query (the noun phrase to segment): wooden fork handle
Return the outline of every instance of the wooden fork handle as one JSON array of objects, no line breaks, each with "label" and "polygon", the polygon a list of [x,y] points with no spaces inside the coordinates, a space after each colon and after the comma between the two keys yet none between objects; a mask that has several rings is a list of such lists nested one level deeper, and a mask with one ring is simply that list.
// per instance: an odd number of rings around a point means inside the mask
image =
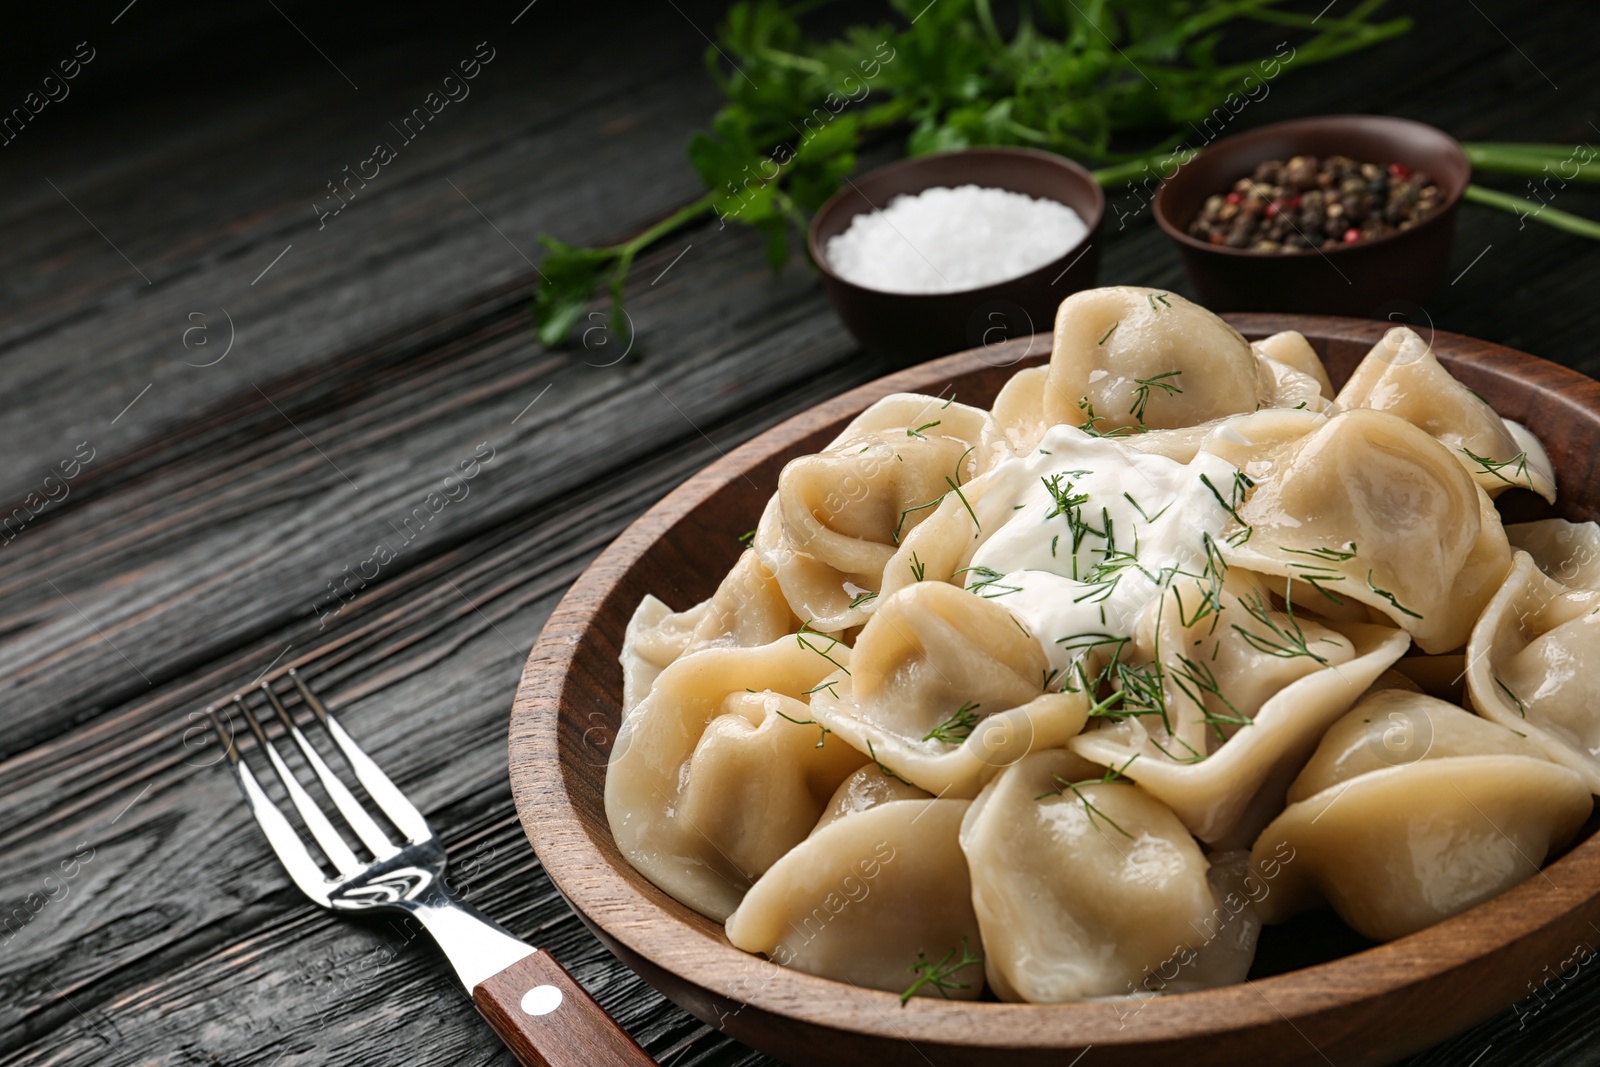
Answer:
[{"label": "wooden fork handle", "polygon": [[543,950],[537,951],[478,985],[472,993],[476,1008],[520,1062],[528,1067],[635,1067],[655,1063],[559,963]]}]

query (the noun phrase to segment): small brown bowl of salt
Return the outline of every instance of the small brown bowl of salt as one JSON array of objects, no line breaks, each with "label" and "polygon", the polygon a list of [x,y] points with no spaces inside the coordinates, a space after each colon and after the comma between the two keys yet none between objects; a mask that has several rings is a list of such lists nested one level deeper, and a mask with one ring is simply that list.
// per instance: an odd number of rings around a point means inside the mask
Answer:
[{"label": "small brown bowl of salt", "polygon": [[1316,116],[1270,125],[1218,141],[1179,167],[1157,190],[1153,206],[1156,220],[1176,245],[1201,303],[1214,311],[1297,312],[1373,317],[1397,302],[1421,304],[1434,294],[1447,269],[1460,199],[1470,179],[1471,165],[1460,144],[1441,129],[1386,115]]},{"label": "small brown bowl of salt", "polygon": [[831,302],[848,330],[864,347],[905,365],[968,348],[993,348],[1018,337],[1051,332],[1056,309],[1065,296],[1095,285],[1100,256],[1096,232],[1104,211],[1104,196],[1092,175],[1080,165],[1050,153],[1018,148],[979,148],[902,160],[852,179],[820,208],[809,225],[808,246]]}]

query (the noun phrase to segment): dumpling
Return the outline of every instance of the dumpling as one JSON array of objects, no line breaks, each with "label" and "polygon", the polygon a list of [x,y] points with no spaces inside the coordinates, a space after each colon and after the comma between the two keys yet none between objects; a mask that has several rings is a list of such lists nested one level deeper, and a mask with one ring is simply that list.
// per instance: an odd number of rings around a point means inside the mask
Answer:
[{"label": "dumpling", "polygon": [[966,861],[957,839],[969,800],[892,800],[826,824],[772,866],[750,890],[726,922],[728,941],[744,951],[764,954],[779,965],[868,988],[915,995],[972,1001],[982,994],[984,977],[981,944]]},{"label": "dumpling", "polygon": [[793,611],[813,629],[836,633],[866,621],[886,564],[903,537],[931,513],[940,500],[1010,452],[989,414],[981,409],[916,394],[895,394],[877,402],[856,418],[825,451],[791,460],[780,474],[778,492],[762,518],[752,546],[775,577]]},{"label": "dumpling", "polygon": [[992,781],[971,806],[961,826],[961,843],[971,872],[973,901],[982,934],[988,985],[1004,1000],[1052,1003],[1157,991],[1180,992],[1243,980],[1253,959],[1259,925],[1248,902],[1210,883],[1208,860],[1174,813],[1135,785],[1105,780],[1102,769],[1061,750],[1033,752]]},{"label": "dumpling", "polygon": [[755,648],[710,648],[681,658],[662,671],[650,693],[623,722],[611,754],[605,789],[606,814],[619,850],[650,880],[687,906],[719,921],[729,915],[753,881],[809,833],[840,783],[866,761],[862,755],[815,724],[804,698],[839,663],[848,663],[849,649],[814,635],[805,643],[792,636]]},{"label": "dumpling", "polygon": [[1379,942],[1400,937],[1450,917],[1535,875],[1543,859],[1573,837],[1592,811],[1591,796],[1577,775],[1544,759],[1535,747],[1511,732],[1425,696],[1389,691],[1368,696],[1331,729],[1289,795],[1297,799],[1262,832],[1251,853],[1259,874],[1276,873],[1272,893],[1259,903],[1264,922],[1275,923],[1326,902],[1356,931]]},{"label": "dumpling", "polygon": [[1474,709],[1486,718],[1528,735],[1554,760],[1576,771],[1594,792],[1600,793],[1600,652],[1600,591],[1570,590],[1541,573],[1527,553],[1518,550],[1511,572],[1475,627],[1467,649],[1467,683]]},{"label": "dumpling", "polygon": [[752,549],[745,550],[711,598],[676,614],[655,596],[645,595],[627,625],[621,657],[624,675],[624,715],[631,711],[647,694],[661,670],[686,653],[712,647],[750,647],[768,643],[799,629],[800,622],[789,608],[771,570],[763,564]]},{"label": "dumpling", "polygon": [[1535,564],[1545,575],[1570,589],[1592,590],[1600,588],[1600,526],[1594,522],[1572,523],[1560,517],[1505,526],[1510,546],[1530,553]]},{"label": "dumpling", "polygon": [[1044,693],[1047,660],[1037,640],[1025,631],[999,603],[946,583],[924,581],[903,589],[881,603],[857,639],[848,667],[830,676],[813,694],[811,708],[820,723],[902,779],[937,795],[969,798],[1000,769],[1035,747],[1059,747],[1084,726],[1088,700],[1082,693]]},{"label": "dumpling", "polygon": [[1261,378],[1257,358],[1241,335],[1218,316],[1174,294],[1130,285],[1080,291],[1063,301],[1057,312],[1052,355],[1041,399],[1045,425],[1093,423],[1100,430],[1186,427],[1225,416],[1257,410]]},{"label": "dumpling", "polygon": [[1373,409],[1396,415],[1429,433],[1447,447],[1480,487],[1491,495],[1515,486],[1529,488],[1553,503],[1555,496],[1554,472],[1544,451],[1535,438],[1530,446],[1521,442],[1507,424],[1488,404],[1459,382],[1438,362],[1430,346],[1410,328],[1391,328],[1363,359],[1336,398],[1339,409]]},{"label": "dumpling", "polygon": [[1443,759],[1461,756],[1504,754],[1547,760],[1540,748],[1522,734],[1423,693],[1391,687],[1369,693],[1325,733],[1316,750],[1288,791],[1287,800],[1292,804],[1368,772],[1429,759]]},{"label": "dumpling", "polygon": [[850,775],[839,786],[825,808],[812,833],[837,820],[896,800],[932,799],[932,794],[887,773],[876,764],[868,763]]},{"label": "dumpling", "polygon": [[1335,392],[1325,366],[1303,334],[1292,330],[1276,333],[1250,344],[1258,359],[1267,360],[1287,366],[1312,379],[1317,383],[1320,395],[1330,401],[1335,397]]},{"label": "dumpling", "polygon": [[1240,527],[1222,544],[1228,563],[1312,585],[1331,606],[1352,600],[1376,609],[1410,634],[1426,653],[1444,653],[1460,647],[1509,567],[1509,548],[1497,511],[1444,446],[1402,418],[1361,408],[1336,414],[1314,431],[1280,451],[1236,510]]},{"label": "dumpling", "polygon": [[1393,627],[1356,623],[1319,623],[1278,605],[1242,576],[1229,572],[1222,581],[1180,579],[1159,603],[1160,613],[1144,637],[1106,679],[1123,694],[1099,727],[1072,739],[1069,748],[1099,765],[1116,768],[1171,808],[1197,837],[1219,847],[1245,847],[1281,807],[1285,789],[1321,736],[1407,649],[1409,637]]}]

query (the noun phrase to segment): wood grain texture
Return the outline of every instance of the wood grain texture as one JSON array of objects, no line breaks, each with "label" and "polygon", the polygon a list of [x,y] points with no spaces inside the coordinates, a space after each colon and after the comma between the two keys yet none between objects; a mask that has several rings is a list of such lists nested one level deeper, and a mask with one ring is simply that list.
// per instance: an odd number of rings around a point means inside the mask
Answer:
[{"label": "wood grain texture", "polygon": [[[772,1063],[666,1001],[602,946],[572,915],[525,843],[506,780],[505,720],[524,656],[563,590],[615,533],[674,486],[744,438],[884,371],[852,348],[803,264],[772,279],[750,234],[703,225],[651,252],[628,290],[641,344],[611,368],[612,352],[540,348],[523,314],[542,231],[579,242],[618,240],[699,193],[682,145],[717,104],[702,58],[723,0],[606,8],[555,0],[499,6],[136,3],[115,2],[7,13],[0,92],[9,108],[78,40],[90,39],[100,56],[0,157],[0,512],[8,514],[80,440],[98,449],[84,476],[0,552],[0,880],[0,1063],[297,1067],[331,1063],[512,1064],[430,949],[403,929],[327,916],[291,890],[222,770],[187,732],[203,705],[276,664],[297,661],[440,831],[472,901],[530,942],[550,948],[643,1045],[670,1067]],[[1338,76],[1289,70],[1230,129],[1321,111],[1403,113],[1470,139],[1597,142],[1586,107],[1600,89],[1591,6],[1409,3],[1419,25],[1409,38],[1344,60]],[[1414,321],[1500,341],[1594,374],[1600,245],[1468,204],[1445,290]],[[1520,1008],[1418,1058],[1417,1067],[1590,1063],[1600,979],[1587,967],[1540,977]],[[318,231],[313,195],[443,73],[438,69],[485,39],[501,51],[464,103],[453,105],[349,209]],[[487,439],[501,456],[324,629],[306,596],[360,562],[467,450]],[[1165,240],[1130,189],[1110,189],[1102,278],[1192,294]],[[190,311],[207,312],[215,343],[218,306],[233,314],[240,340],[223,363],[181,344]],[[1600,191],[1570,186],[1554,206],[1600,217]],[[354,478],[355,490],[316,453],[320,447]],[[272,412],[257,384],[310,438]],[[152,278],[148,286],[94,226]]]},{"label": "wood grain texture", "polygon": [[641,1067],[655,1062],[600,1008],[578,982],[547,951],[538,951],[475,987],[472,998],[480,1013],[525,1067]]},{"label": "wood grain texture", "polygon": [[[753,528],[785,462],[821,447],[873,401],[894,392],[950,395],[987,407],[1011,372],[1049,359],[1044,336],[941,359],[861,387],[777,426],[699,473],[628,528],[586,571],[551,616],[525,668],[512,716],[509,770],[523,825],[557,887],[612,950],[688,1010],[750,1044],[797,1064],[915,1064],[932,1056],[945,1063],[1042,1065],[1093,1049],[1099,1063],[1296,1065],[1314,1051],[1338,1063],[1382,1064],[1454,1034],[1510,1006],[1543,966],[1560,965],[1600,915],[1600,839],[1586,838],[1543,872],[1489,902],[1406,938],[1332,960],[1297,952],[1281,932],[1265,931],[1283,974],[1255,975],[1241,985],[1150,1000],[1132,1011],[1125,1002],[1053,1005],[912,1001],[774,966],[731,947],[718,925],[671,899],[625,861],[613,842],[604,809],[605,758],[620,722],[620,647],[632,609],[650,592],[679,610],[710,595],[741,549],[732,531]],[[1561,516],[1580,522],[1600,515],[1592,468],[1600,441],[1600,383],[1509,348],[1439,332],[1433,348],[1450,371],[1507,416],[1538,426],[1558,472]],[[1287,315],[1242,315],[1229,317],[1249,339],[1292,328],[1309,338],[1338,386],[1388,327],[1376,322]]]}]

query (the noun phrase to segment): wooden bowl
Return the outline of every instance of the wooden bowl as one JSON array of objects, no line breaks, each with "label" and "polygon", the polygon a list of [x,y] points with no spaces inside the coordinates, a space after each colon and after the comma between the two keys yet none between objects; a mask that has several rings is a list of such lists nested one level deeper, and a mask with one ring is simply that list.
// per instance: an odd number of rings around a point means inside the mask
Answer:
[{"label": "wooden bowl", "polygon": [[[987,147],[910,158],[886,165],[848,182],[817,211],[808,229],[808,248],[832,305],[850,332],[862,345],[902,366],[969,348],[992,347],[1007,340],[1052,330],[1056,308],[1068,295],[1095,285],[1100,255],[1096,233],[1104,212],[1105,196],[1091,173],[1076,162],[1052,153],[1023,148]],[[1062,203],[1076,211],[1089,230],[1083,239],[1050,262],[1022,276],[974,289],[928,294],[886,292],[851,282],[832,271],[825,254],[828,241],[848,229],[855,216],[886,207],[897,195],[914,195],[935,187],[956,187],[969,184],[1000,188]]]},{"label": "wooden bowl", "polygon": [[[550,876],[580,917],[619,958],[685,1009],[738,1039],[793,1064],[1034,1065],[1065,1067],[1092,1045],[1091,1064],[1274,1065],[1329,1061],[1344,1066],[1385,1063],[1438,1042],[1529,995],[1531,979],[1593,940],[1600,917],[1600,838],[1586,837],[1535,877],[1462,915],[1391,943],[1367,948],[1328,914],[1266,931],[1253,980],[1240,985],[1140,1001],[1047,1005],[911,1000],[775,967],[730,946],[721,927],[675,902],[629,866],[613,843],[602,804],[606,761],[619,721],[621,678],[618,657],[626,621],[646,592],[682,609],[710,594],[742,548],[737,535],[752,528],[787,459],[823,447],[849,419],[881,396],[901,390],[935,393],[952,384],[963,401],[987,406],[1015,367],[1044,361],[1042,353],[1003,367],[985,352],[957,354],[862,386],[763,433],[681,485],[624,532],[583,574],[553,613],[526,664],[510,722],[510,774],[521,822]],[[1556,463],[1562,515],[1576,521],[1600,516],[1595,467],[1600,461],[1600,383],[1532,356],[1464,337],[1439,332],[1435,349],[1452,372],[1507,416],[1537,429]],[[1386,328],[1382,323],[1321,317],[1241,315],[1229,319],[1250,338],[1293,328],[1305,333],[1340,383]]]},{"label": "wooden bowl", "polygon": [[[1165,180],[1154,196],[1153,211],[1159,225],[1175,243],[1202,305],[1217,311],[1307,312],[1375,317],[1382,307],[1398,302],[1425,303],[1434,293],[1447,268],[1461,197],[1471,177],[1471,165],[1461,145],[1442,130],[1406,119],[1373,115],[1316,116],[1273,124],[1215,142]],[[1228,192],[1239,178],[1249,176],[1260,162],[1302,155],[1325,157],[1335,154],[1378,165],[1397,163],[1429,174],[1445,197],[1438,209],[1409,229],[1331,249],[1287,255],[1216,246],[1192,236],[1186,230],[1210,195]]]}]

